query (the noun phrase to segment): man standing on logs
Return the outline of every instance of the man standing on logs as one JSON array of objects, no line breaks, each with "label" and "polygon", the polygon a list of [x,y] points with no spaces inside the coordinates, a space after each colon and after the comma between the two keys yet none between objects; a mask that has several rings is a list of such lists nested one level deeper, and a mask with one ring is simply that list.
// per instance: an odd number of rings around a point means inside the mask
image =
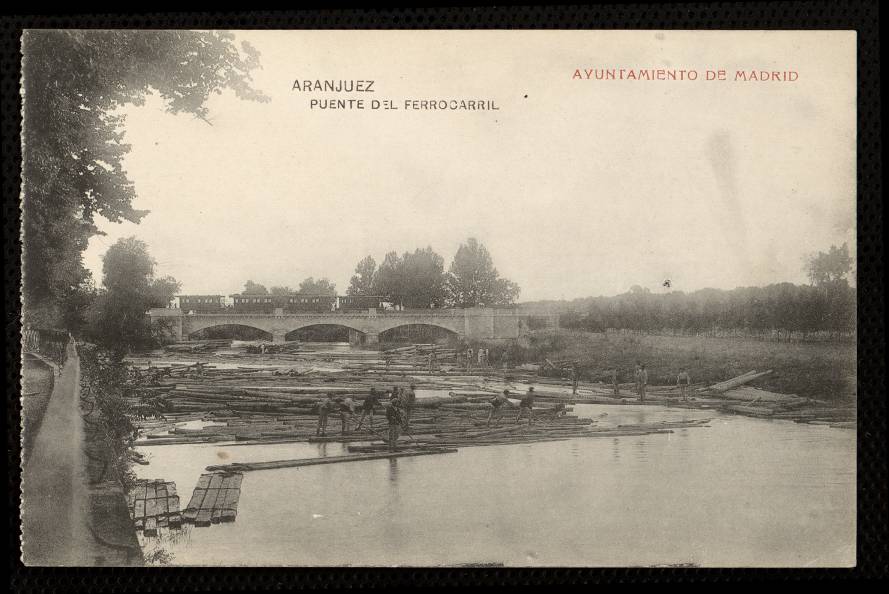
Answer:
[{"label": "man standing on logs", "polygon": [[523,413],[527,411],[530,426],[532,423],[532,412],[535,396],[534,391],[534,387],[529,387],[527,393],[521,400],[519,406],[519,411],[514,423],[518,423]]},{"label": "man standing on logs", "polygon": [[349,432],[349,425],[354,414],[354,402],[351,397],[347,397],[343,398],[341,397],[337,399],[338,404],[339,404],[341,420],[342,424],[341,433],[344,436]]},{"label": "man standing on logs", "polygon": [[690,377],[686,369],[688,368],[682,367],[677,377],[677,383],[679,387],[680,391],[680,395],[683,401],[688,401],[688,388],[690,384]]},{"label": "man standing on logs", "polygon": [[640,398],[640,402],[645,402],[645,395],[648,378],[648,374],[644,364],[641,364],[638,368],[636,375],[637,390]]},{"label": "man standing on logs", "polygon": [[415,384],[410,384],[410,386],[403,394],[404,427],[405,432],[409,432],[410,428],[410,419],[416,399]]},{"label": "man standing on logs", "polygon": [[379,397],[375,388],[371,388],[369,396],[364,400],[362,408],[362,415],[356,428],[356,431],[360,429],[366,416],[370,414],[369,426],[372,432],[373,428],[373,421],[375,409],[379,402]]},{"label": "man standing on logs", "polygon": [[325,437],[328,418],[328,416],[334,405],[331,399],[331,394],[329,394],[321,400],[317,406],[318,414],[318,424],[316,430],[316,436]]},{"label": "man standing on logs", "polygon": [[472,367],[474,353],[472,348],[470,346],[466,352],[466,367],[467,371],[471,371]]},{"label": "man standing on logs", "polygon": [[579,374],[578,369],[577,362],[572,362],[571,365],[572,392],[575,396],[577,393],[579,378]]},{"label": "man standing on logs", "polygon": [[397,391],[394,391],[386,409],[386,413],[388,424],[388,447],[389,451],[393,452],[397,450],[397,442],[399,435],[399,431],[402,421],[402,416],[401,403]]},{"label": "man standing on logs", "polygon": [[502,407],[503,405],[510,404],[508,398],[510,394],[509,390],[503,390],[502,394],[498,394],[490,400],[491,408],[487,421],[486,426],[490,426],[492,420]]}]

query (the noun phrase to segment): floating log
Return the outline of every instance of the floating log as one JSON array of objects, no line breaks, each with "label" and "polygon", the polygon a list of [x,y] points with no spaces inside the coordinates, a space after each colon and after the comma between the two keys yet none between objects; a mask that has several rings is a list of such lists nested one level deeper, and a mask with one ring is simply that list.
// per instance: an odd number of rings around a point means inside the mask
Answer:
[{"label": "floating log", "polygon": [[224,465],[207,466],[207,470],[214,471],[231,471],[242,472],[308,466],[326,464],[372,460],[449,453],[456,453],[457,449],[441,448],[435,449],[413,450],[375,454],[364,454],[302,459],[283,460],[264,462],[242,463],[235,463]]}]

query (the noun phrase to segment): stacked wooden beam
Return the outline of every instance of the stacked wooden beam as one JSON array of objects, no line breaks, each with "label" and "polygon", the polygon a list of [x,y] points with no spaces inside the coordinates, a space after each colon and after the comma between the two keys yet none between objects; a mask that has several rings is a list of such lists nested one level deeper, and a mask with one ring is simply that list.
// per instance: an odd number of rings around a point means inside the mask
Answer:
[{"label": "stacked wooden beam", "polygon": [[221,473],[202,474],[183,515],[184,520],[198,527],[206,527],[212,523],[227,522],[233,522],[236,518],[242,479],[242,474],[238,473],[221,472]]},{"label": "stacked wooden beam", "polygon": [[158,534],[158,529],[168,527],[176,529],[180,527],[182,520],[179,507],[179,498],[176,491],[175,483],[166,482],[161,479],[137,480],[135,487],[128,494],[128,503],[130,515],[137,530],[143,531],[146,536],[152,536]]}]

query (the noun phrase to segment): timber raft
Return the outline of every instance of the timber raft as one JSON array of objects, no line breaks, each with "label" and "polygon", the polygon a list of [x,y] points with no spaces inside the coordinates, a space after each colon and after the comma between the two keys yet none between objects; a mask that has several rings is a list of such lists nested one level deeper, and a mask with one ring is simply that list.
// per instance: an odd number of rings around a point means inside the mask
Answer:
[{"label": "timber raft", "polygon": [[[573,416],[574,404],[601,404],[690,408],[843,427],[855,427],[855,408],[832,407],[797,395],[768,392],[747,385],[772,372],[754,370],[716,384],[689,386],[689,400],[682,400],[678,386],[648,386],[646,402],[639,402],[630,384],[610,385],[580,381],[574,394],[568,380],[541,376],[529,369],[463,368],[454,349],[419,344],[386,351],[316,351],[294,342],[275,346],[276,353],[261,356],[262,366],[242,366],[228,362],[245,357],[223,340],[189,345],[189,349],[202,351],[197,361],[164,363],[164,356],[182,358],[181,347],[175,346],[168,355],[155,353],[146,367],[133,368],[127,394],[141,434],[136,443],[141,446],[227,442],[232,446],[271,443],[331,441],[356,444],[348,448],[351,453],[381,453],[387,425],[382,405],[358,426],[362,402],[374,387],[382,397],[391,386],[415,385],[418,392],[434,391],[435,396],[417,398],[408,430],[402,432],[398,448],[492,445],[585,437],[618,436],[668,432],[678,427],[600,427],[598,421]],[[331,413],[326,433],[318,437],[318,403],[325,396],[349,398],[356,404],[354,414],[346,414],[345,427],[340,410]],[[515,423],[519,399],[529,384],[534,384],[536,397],[531,425]],[[508,387],[511,399],[488,420],[492,398]],[[198,421],[191,426],[182,426],[185,421]],[[211,357],[225,365],[209,363]],[[685,427],[705,426],[695,422]]]}]

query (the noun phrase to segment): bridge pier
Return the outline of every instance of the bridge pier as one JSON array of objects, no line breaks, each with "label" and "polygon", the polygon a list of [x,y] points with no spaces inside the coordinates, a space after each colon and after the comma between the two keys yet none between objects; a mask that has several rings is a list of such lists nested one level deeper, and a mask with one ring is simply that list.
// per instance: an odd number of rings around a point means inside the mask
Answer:
[{"label": "bridge pier", "polygon": [[348,335],[349,337],[349,341],[350,345],[355,346],[360,345],[362,341],[362,333],[358,331],[353,329],[349,329]]},{"label": "bridge pier", "polygon": [[271,332],[272,336],[272,343],[284,343],[286,340],[286,331],[282,330],[274,330]]},{"label": "bridge pier", "polygon": [[366,333],[365,336],[365,343],[368,344],[378,344],[379,342],[379,337],[378,333]]}]

